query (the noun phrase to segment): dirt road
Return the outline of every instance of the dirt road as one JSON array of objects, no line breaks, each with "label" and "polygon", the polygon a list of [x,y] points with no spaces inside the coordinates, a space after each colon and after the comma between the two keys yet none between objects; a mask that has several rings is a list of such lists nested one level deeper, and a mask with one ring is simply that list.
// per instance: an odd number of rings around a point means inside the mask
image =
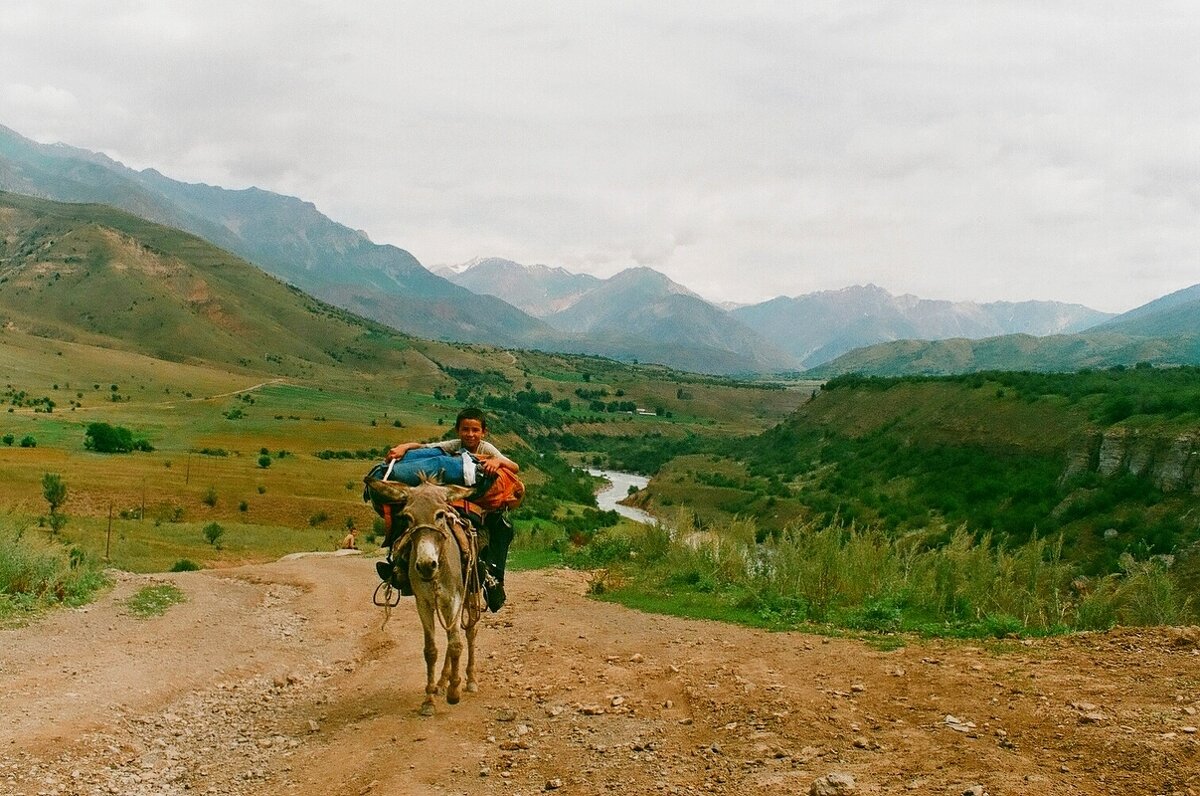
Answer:
[{"label": "dirt road", "polygon": [[[1001,794],[1200,794],[1200,628],[1130,631],[990,645],[912,641],[902,649],[882,652],[861,641],[764,632],[638,613],[585,598],[586,576],[561,570],[510,575],[510,603],[480,631],[480,691],[426,719],[417,715],[423,687],[419,624],[407,600],[381,629],[382,612],[368,603],[375,582],[371,557],[331,553],[236,569],[155,576],[126,576],[95,605],[50,616],[32,627],[0,632],[0,794],[321,794],[697,794],[808,793],[814,780],[836,772],[853,776],[856,793]],[[156,619],[134,619],[122,602],[144,584],[166,580],[179,585],[189,599]]]}]

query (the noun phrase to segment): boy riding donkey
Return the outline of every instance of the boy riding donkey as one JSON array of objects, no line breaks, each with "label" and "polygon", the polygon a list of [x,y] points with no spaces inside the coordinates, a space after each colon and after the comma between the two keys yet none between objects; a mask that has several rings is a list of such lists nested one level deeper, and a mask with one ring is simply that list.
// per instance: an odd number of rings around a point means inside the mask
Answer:
[{"label": "boy riding donkey", "polygon": [[[478,408],[466,408],[457,415],[455,427],[457,438],[430,443],[408,442],[397,445],[388,451],[385,458],[390,462],[400,461],[414,449],[438,449],[445,454],[458,455],[465,451],[472,455],[475,465],[487,479],[503,475],[502,470],[514,476],[519,470],[519,465],[504,455],[491,443],[484,439],[487,433],[486,415]],[[461,501],[454,505],[464,519],[487,531],[488,543],[481,556],[481,574],[487,606],[493,612],[498,611],[505,601],[503,582],[508,549],[513,537],[513,528],[503,508],[487,511],[482,505],[469,501]],[[388,559],[376,563],[379,577],[407,596],[413,594],[408,573],[407,549],[393,551],[392,546],[404,531],[402,515],[395,515],[388,529],[383,545],[388,551]]]}]

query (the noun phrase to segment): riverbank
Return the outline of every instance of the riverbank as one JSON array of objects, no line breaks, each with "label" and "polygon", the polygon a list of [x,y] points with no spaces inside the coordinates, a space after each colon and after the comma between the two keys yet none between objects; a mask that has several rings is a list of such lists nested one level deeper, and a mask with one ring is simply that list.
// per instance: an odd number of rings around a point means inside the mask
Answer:
[{"label": "riverbank", "polygon": [[608,480],[609,486],[600,490],[596,496],[598,507],[605,511],[612,510],[624,517],[639,522],[652,525],[657,523],[657,519],[652,515],[640,509],[625,505],[620,502],[628,496],[631,486],[639,490],[645,488],[649,481],[647,477],[631,473],[596,469],[587,469],[590,475]]}]

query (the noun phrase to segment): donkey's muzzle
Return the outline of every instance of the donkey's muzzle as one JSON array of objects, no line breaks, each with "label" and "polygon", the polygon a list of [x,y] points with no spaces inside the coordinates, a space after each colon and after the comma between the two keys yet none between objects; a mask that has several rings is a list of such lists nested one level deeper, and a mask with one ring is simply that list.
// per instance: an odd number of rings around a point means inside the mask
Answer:
[{"label": "donkey's muzzle", "polygon": [[434,579],[438,570],[439,562],[435,559],[430,560],[418,560],[415,564],[415,568],[419,577],[424,580],[429,581]]}]

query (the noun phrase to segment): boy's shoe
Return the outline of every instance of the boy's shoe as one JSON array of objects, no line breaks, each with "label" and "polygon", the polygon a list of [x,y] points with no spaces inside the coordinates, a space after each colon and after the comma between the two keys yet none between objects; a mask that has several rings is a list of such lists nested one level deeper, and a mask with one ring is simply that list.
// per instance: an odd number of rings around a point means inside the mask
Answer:
[{"label": "boy's shoe", "polygon": [[376,565],[377,573],[382,581],[388,583],[399,591],[402,596],[412,596],[413,592],[407,571],[407,565],[402,562],[378,561]]},{"label": "boy's shoe", "polygon": [[506,598],[503,582],[493,574],[494,568],[481,562],[482,578],[482,584],[485,601],[488,608],[492,613],[498,612],[505,602]]},{"label": "boy's shoe", "polygon": [[497,581],[493,584],[485,587],[485,601],[489,610],[494,613],[498,612],[505,602],[506,598],[505,590],[501,582]]}]

